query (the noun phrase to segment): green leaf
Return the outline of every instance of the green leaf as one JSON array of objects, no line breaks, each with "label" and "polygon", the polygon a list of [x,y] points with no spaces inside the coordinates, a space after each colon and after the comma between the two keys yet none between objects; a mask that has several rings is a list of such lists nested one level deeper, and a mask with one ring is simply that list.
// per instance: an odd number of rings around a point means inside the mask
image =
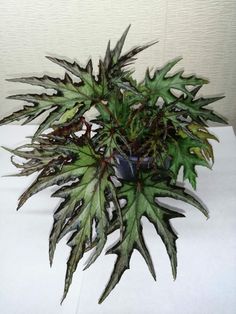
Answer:
[{"label": "green leaf", "polygon": [[170,210],[163,205],[160,205],[155,199],[159,197],[171,197],[175,199],[179,199],[197,207],[200,211],[207,215],[205,208],[193,197],[185,192],[183,188],[171,185],[166,181],[153,181],[149,175],[144,175],[141,181],[135,182],[134,183],[128,182],[124,183],[118,194],[120,198],[125,198],[127,202],[123,210],[123,218],[125,229],[123,233],[123,238],[116,244],[112,248],[108,250],[107,254],[116,254],[117,258],[115,263],[114,268],[108,283],[98,303],[102,303],[119,281],[125,270],[129,269],[131,256],[134,250],[134,249],[138,250],[145,260],[152,275],[156,279],[155,272],[151,258],[143,237],[141,219],[144,215],[153,224],[157,232],[160,236],[165,246],[171,262],[173,277],[176,277],[177,264],[176,249],[176,243],[177,236],[174,232],[170,224],[169,220],[173,218],[184,217],[184,215]]},{"label": "green leaf", "polygon": [[209,164],[203,156],[199,156],[194,149],[198,148],[201,150],[206,148],[206,144],[201,141],[193,139],[189,137],[183,138],[179,137],[177,141],[173,139],[168,143],[168,153],[172,158],[170,170],[175,174],[176,180],[180,169],[183,165],[183,180],[188,179],[194,189],[196,189],[196,179],[197,175],[195,167],[199,165],[202,166],[209,167]]},{"label": "green leaf", "polygon": [[104,60],[103,62],[106,69],[117,63],[121,54],[126,37],[131,26],[132,25],[129,25],[124,32],[121,37],[117,42],[115,48],[112,50],[111,51],[110,45],[110,41],[109,39],[108,43]]},{"label": "green leaf", "polygon": [[[69,159],[72,158],[72,161],[68,163],[66,162],[67,158],[60,160],[57,155],[48,162],[43,162],[44,171],[41,172],[36,179],[24,193],[20,196],[19,200],[18,209],[26,202],[28,198],[32,196],[38,192],[48,187],[55,185],[60,185],[72,180],[72,181],[78,178],[85,173],[88,167],[96,163],[96,155],[91,147],[87,145],[82,146],[82,147],[71,144],[64,147],[67,152]],[[41,149],[41,158],[43,161],[47,154]],[[59,149],[60,157],[64,146],[57,148],[54,145],[54,149]],[[60,161],[60,163],[57,162]]]},{"label": "green leaf", "polygon": [[[93,166],[88,167],[81,180],[69,187],[63,187],[53,195],[65,199],[57,211],[55,217],[54,226],[50,238],[50,254],[52,259],[56,240],[57,241],[73,230],[72,235],[67,244],[72,248],[67,264],[64,293],[62,301],[63,301],[67,294],[74,273],[80,260],[85,253],[86,245],[92,243],[93,229],[93,223],[96,222],[96,227],[97,243],[95,249],[88,262],[86,267],[89,267],[101,253],[106,242],[108,224],[106,206],[107,201],[105,196],[105,192],[108,187],[109,177],[110,173],[105,164],[104,167],[100,168]],[[67,222],[67,217],[72,217],[68,220]]]},{"label": "green leaf", "polygon": [[75,61],[72,63],[66,60],[58,58],[47,56],[46,57],[46,58],[60,66],[61,66],[74,75],[80,78],[81,80],[82,81],[88,83],[89,85],[93,85],[95,82],[95,78],[93,75],[93,68],[92,61],[90,58],[85,68],[82,67],[76,62]]},{"label": "green leaf", "polygon": [[189,90],[188,90],[187,86],[193,86],[202,85],[208,83],[208,81],[200,78],[198,78],[194,75],[187,77],[182,77],[183,71],[180,71],[175,74],[167,76],[168,72],[172,69],[174,65],[183,58],[178,58],[168,63],[162,68],[155,71],[152,78],[148,69],[147,71],[144,83],[143,89],[150,98],[153,105],[155,105],[159,97],[160,97],[168,104],[176,100],[177,97],[173,94],[172,90],[177,90],[182,92],[187,95],[191,95]]},{"label": "green leaf", "polygon": [[102,95],[104,87],[99,85],[95,80],[92,74],[91,69],[87,66],[83,74],[81,83],[74,83],[71,78],[66,74],[63,80],[57,78],[53,78],[46,75],[40,78],[34,77],[11,79],[7,81],[26,83],[33,85],[41,86],[47,89],[52,89],[57,91],[56,93],[51,95],[43,93],[44,94],[37,94],[15,95],[8,97],[10,99],[23,100],[32,103],[32,106],[26,106],[22,109],[1,120],[0,124],[4,124],[19,120],[26,119],[24,124],[28,123],[46,111],[52,110],[39,127],[35,134],[36,137],[46,130],[52,127],[58,122],[68,120],[72,120],[75,116],[80,117],[88,110],[96,99]]},{"label": "green leaf", "polygon": [[96,80],[96,79],[93,73],[93,68],[92,61],[90,58],[85,68],[81,66],[76,62],[75,61],[72,63],[63,59],[56,58],[47,56],[46,58],[64,68],[71,73],[76,76],[79,77],[84,86],[86,86],[86,89],[91,90],[90,97],[94,96],[94,98],[98,97],[103,98],[107,91],[107,82],[103,76],[103,80]]},{"label": "green leaf", "polygon": [[187,95],[189,96],[184,98],[183,97],[177,102],[176,103],[176,108],[178,108],[185,111],[186,115],[188,115],[191,119],[197,123],[205,125],[207,125],[207,121],[211,121],[224,124],[227,124],[227,121],[223,118],[217,114],[211,109],[205,108],[205,106],[222,99],[224,98],[224,96],[212,97],[207,98],[203,97],[202,97],[195,99],[196,94],[200,88],[196,88],[191,91],[191,95]]},{"label": "green leaf", "polygon": [[113,51],[111,52],[112,58],[113,63],[117,63],[117,61],[118,61],[121,54],[122,49],[128,32],[131,26],[132,25],[129,25],[118,41]]},{"label": "green leaf", "polygon": [[121,37],[116,44],[114,49],[111,51],[110,44],[109,40],[108,43],[105,56],[103,61],[100,60],[100,70],[99,77],[102,77],[101,72],[103,66],[105,76],[107,77],[111,85],[112,85],[119,89],[122,88],[129,90],[136,94],[138,94],[134,87],[132,83],[131,71],[124,71],[123,69],[124,67],[132,64],[136,60],[135,55],[155,44],[158,41],[154,41],[141,46],[137,46],[133,48],[126,53],[122,55],[121,54],[127,34],[129,30],[131,25],[129,25],[124,32]]},{"label": "green leaf", "polygon": [[[200,140],[205,144],[204,147],[200,148],[194,148],[193,151],[201,158],[205,158],[210,161],[211,159],[213,163],[214,161],[214,155],[212,145],[208,142],[209,139],[219,141],[214,135],[208,132],[207,128],[195,123],[192,123],[188,125],[187,128],[191,133],[194,136],[199,140]],[[188,131],[187,134],[184,136],[187,137],[188,135]]]},{"label": "green leaf", "polygon": [[121,147],[121,145],[125,147],[126,151],[130,151],[130,148],[128,142],[127,142],[125,137],[121,134],[121,132],[118,128],[114,128],[111,124],[107,123],[100,129],[99,129],[94,137],[94,141],[95,145],[98,149],[102,149],[103,151],[104,156],[109,157],[114,155],[114,153],[120,153],[122,156],[127,158],[126,154]]},{"label": "green leaf", "polygon": [[122,67],[123,67],[131,63],[136,59],[132,58],[137,54],[158,42],[156,41],[140,46],[138,46],[132,49],[123,55],[121,57],[121,54],[124,44],[126,37],[131,26],[132,25],[129,25],[124,32],[121,37],[116,44],[115,48],[112,51],[110,48],[110,40],[108,43],[104,61],[103,60],[106,69],[111,68],[109,69],[113,68],[112,72],[114,73],[116,71]]},{"label": "green leaf", "polygon": [[75,84],[67,74],[63,80],[57,79],[46,76],[39,78],[34,77],[14,79],[9,81],[26,83],[41,86],[47,89],[53,89],[57,90],[57,94],[49,95],[44,93],[40,95],[36,94],[16,95],[7,97],[11,99],[22,100],[33,103],[33,106],[26,106],[22,109],[1,120],[0,125],[27,118],[24,124],[28,123],[46,111],[53,109],[39,127],[35,134],[35,137],[54,125],[52,124],[59,120],[67,110],[76,107],[81,116],[86,111],[88,110],[91,104],[93,93],[93,91],[85,85],[81,86]]},{"label": "green leaf", "polygon": [[[68,243],[71,247],[71,253],[68,261],[63,299],[65,298],[72,280],[73,274],[77,267],[79,261],[94,241],[93,226],[95,223],[96,233],[96,244],[86,266],[87,269],[97,258],[101,253],[106,242],[108,230],[107,196],[107,190],[112,193],[113,201],[116,197],[115,188],[110,178],[114,171],[111,165],[93,150],[86,138],[80,140],[80,145],[49,135],[38,138],[38,142],[25,145],[15,150],[7,149],[18,156],[27,159],[26,168],[30,162],[29,169],[32,172],[37,171],[39,166],[43,169],[35,181],[23,194],[20,198],[18,209],[22,206],[27,199],[39,191],[55,184],[64,186],[55,192],[53,196],[65,199],[59,206],[54,215],[54,222],[49,241],[49,252],[50,264],[52,264],[54,254],[57,242],[68,233],[74,232]],[[119,207],[118,201],[116,201],[116,208]],[[25,170],[24,165],[22,165],[23,171]],[[66,182],[71,185],[65,186]],[[118,220],[121,226],[121,220]]]}]

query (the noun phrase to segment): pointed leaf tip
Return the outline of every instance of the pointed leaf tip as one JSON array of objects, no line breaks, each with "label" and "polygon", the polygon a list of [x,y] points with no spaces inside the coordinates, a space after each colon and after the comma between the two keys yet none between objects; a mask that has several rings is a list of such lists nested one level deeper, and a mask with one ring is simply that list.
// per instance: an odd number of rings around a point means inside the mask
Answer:
[{"label": "pointed leaf tip", "polygon": [[17,211],[21,208],[23,204],[19,204],[21,203],[19,202],[16,208],[16,212]]},{"label": "pointed leaf tip", "polygon": [[61,306],[64,301],[66,296],[63,295],[62,299],[61,300],[60,304]]},{"label": "pointed leaf tip", "polygon": [[123,48],[126,37],[131,26],[131,23],[126,29],[119,40],[118,41],[113,51],[112,51],[114,63],[115,61],[116,63],[119,58]]},{"label": "pointed leaf tip", "polygon": [[49,251],[49,261],[50,267],[52,267],[53,261],[53,255],[50,249]]},{"label": "pointed leaf tip", "polygon": [[54,62],[55,58],[50,56],[46,56],[44,57],[50,60],[50,61]]},{"label": "pointed leaf tip", "polygon": [[5,81],[11,82],[11,81],[15,79],[5,79]]},{"label": "pointed leaf tip", "polygon": [[124,34],[127,35],[129,31],[129,30],[131,27],[131,23],[130,23],[125,30],[123,36]]}]

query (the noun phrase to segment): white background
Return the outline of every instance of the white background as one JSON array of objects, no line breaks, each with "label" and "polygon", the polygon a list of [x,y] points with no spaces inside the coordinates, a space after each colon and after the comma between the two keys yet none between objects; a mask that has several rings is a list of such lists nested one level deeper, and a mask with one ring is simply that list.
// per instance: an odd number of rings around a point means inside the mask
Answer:
[{"label": "white background", "polygon": [[[176,282],[172,280],[170,264],[164,246],[151,225],[144,221],[145,237],[153,259],[157,274],[157,282],[154,282],[142,258],[136,252],[131,259],[131,269],[125,272],[120,282],[102,305],[98,305],[97,301],[110,275],[115,257],[111,255],[101,257],[87,271],[82,272],[83,265],[79,266],[67,298],[61,306],[59,305],[63,290],[64,278],[69,250],[64,241],[59,245],[55,255],[54,265],[50,270],[48,258],[48,238],[53,220],[52,215],[59,201],[50,197],[51,188],[31,198],[19,212],[15,211],[18,197],[34,178],[0,178],[0,246],[1,253],[0,264],[0,314],[88,314],[147,314],[234,314],[236,307],[236,202],[236,142],[232,128],[231,127],[210,129],[220,140],[220,144],[213,143],[215,151],[215,163],[213,171],[202,168],[198,169],[199,176],[197,194],[208,207],[211,219],[207,220],[202,214],[192,207],[179,202],[168,201],[168,203],[184,209],[187,217],[171,221],[179,236],[177,241],[178,253],[178,274]],[[35,127],[6,126],[1,128],[0,144],[11,147],[24,143],[24,136],[31,135]],[[15,173],[15,169],[10,163],[10,154],[1,149],[0,153],[1,167],[1,175]]]}]

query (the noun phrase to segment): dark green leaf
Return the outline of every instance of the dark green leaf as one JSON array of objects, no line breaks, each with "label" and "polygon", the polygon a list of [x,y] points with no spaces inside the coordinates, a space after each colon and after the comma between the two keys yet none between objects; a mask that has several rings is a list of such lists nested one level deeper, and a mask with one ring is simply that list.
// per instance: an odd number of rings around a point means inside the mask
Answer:
[{"label": "dark green leaf", "polygon": [[191,96],[191,94],[187,87],[188,86],[193,86],[202,85],[208,83],[208,81],[200,78],[198,78],[194,75],[187,77],[182,76],[183,72],[184,71],[180,71],[175,74],[167,76],[168,72],[172,69],[174,65],[183,58],[178,58],[168,63],[162,68],[155,71],[152,77],[151,76],[149,70],[147,70],[144,85],[147,90],[146,91],[147,95],[149,95],[152,102],[155,105],[160,96],[167,104],[172,102],[176,100],[176,96],[173,94],[172,90],[177,90],[182,92],[187,95]]},{"label": "dark green leaf", "polygon": [[227,121],[212,110],[204,107],[216,101],[220,100],[225,97],[223,96],[206,98],[202,97],[195,99],[191,96],[195,95],[195,91],[194,89],[192,93],[191,91],[191,95],[185,98],[181,98],[176,104],[176,107],[180,109],[185,111],[188,116],[194,121],[201,124],[206,125],[207,121],[211,121],[220,123],[227,124]]},{"label": "dark green leaf", "polygon": [[178,140],[173,140],[168,143],[168,153],[172,158],[170,170],[175,174],[176,180],[180,169],[183,165],[183,179],[188,179],[195,190],[196,188],[196,179],[197,175],[195,167],[199,165],[201,166],[210,167],[208,163],[204,157],[197,154],[194,150],[196,148],[202,149],[206,149],[206,144],[201,142],[202,141],[195,140],[189,137],[183,138],[179,137]]}]

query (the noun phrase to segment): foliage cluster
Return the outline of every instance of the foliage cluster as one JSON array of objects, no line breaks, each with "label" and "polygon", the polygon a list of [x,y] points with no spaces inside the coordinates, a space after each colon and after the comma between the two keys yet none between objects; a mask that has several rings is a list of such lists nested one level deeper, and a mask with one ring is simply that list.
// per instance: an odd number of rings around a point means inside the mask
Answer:
[{"label": "foliage cluster", "polygon": [[[30,143],[14,149],[6,148],[16,156],[24,159],[24,163],[18,163],[12,158],[13,164],[22,171],[17,176],[27,176],[39,171],[36,179],[20,198],[18,208],[22,206],[29,197],[50,186],[57,185],[59,189],[51,196],[63,199],[54,215],[54,222],[49,241],[49,257],[52,264],[56,244],[65,236],[69,234],[68,244],[72,249],[68,260],[63,299],[66,297],[74,273],[79,262],[86,252],[90,252],[85,268],[89,267],[103,251],[108,235],[117,230],[120,232],[119,240],[106,252],[117,255],[113,271],[99,302],[103,301],[119,281],[125,270],[129,268],[131,256],[135,248],[142,256],[155,280],[154,266],[143,236],[141,217],[146,217],[154,226],[165,245],[170,259],[174,279],[177,271],[176,244],[177,236],[171,226],[170,219],[185,216],[159,201],[159,198],[168,197],[183,201],[198,208],[204,215],[208,216],[206,209],[195,197],[177,184],[177,179],[180,169],[183,168],[183,179],[188,181],[196,188],[196,166],[211,167],[214,159],[211,145],[208,140],[217,139],[207,131],[207,121],[226,123],[223,119],[206,106],[223,97],[198,97],[198,90],[209,81],[193,75],[184,77],[182,70],[173,74],[169,73],[180,59],[179,57],[153,72],[147,70],[143,81],[137,82],[133,77],[133,71],[128,66],[134,62],[138,53],[154,44],[154,42],[142,46],[138,46],[123,54],[122,49],[129,29],[128,27],[112,50],[109,41],[104,59],[99,60],[98,75],[94,74],[92,59],[83,67],[76,62],[72,63],[63,59],[46,57],[67,71],[63,79],[45,75],[41,77],[27,77],[9,80],[43,87],[46,91],[41,94],[19,94],[7,98],[26,101],[30,104],[2,119],[0,125],[20,120],[27,124],[45,112],[49,112],[31,139]],[[131,156],[138,157],[136,180],[130,181],[117,177],[116,166],[118,158],[124,158],[129,165]],[[84,114],[93,107],[98,111],[97,118],[89,122]],[[142,167],[142,160],[152,157],[148,170]]]}]

